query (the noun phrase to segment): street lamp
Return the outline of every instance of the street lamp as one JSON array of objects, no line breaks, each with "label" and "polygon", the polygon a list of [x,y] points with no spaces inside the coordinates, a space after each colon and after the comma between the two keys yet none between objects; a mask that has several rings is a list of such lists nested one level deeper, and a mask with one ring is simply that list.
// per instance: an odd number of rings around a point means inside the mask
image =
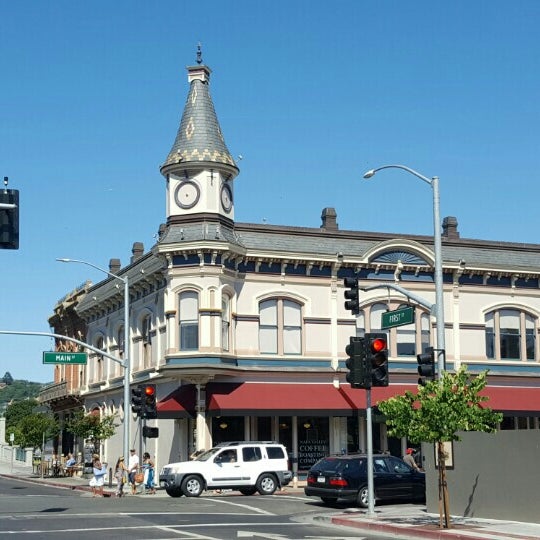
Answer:
[{"label": "street lamp", "polygon": [[372,177],[380,170],[391,168],[402,169],[424,181],[432,187],[433,193],[433,211],[435,266],[435,291],[436,297],[435,308],[438,362],[437,362],[439,377],[441,377],[445,367],[445,353],[444,355],[445,345],[444,314],[443,299],[442,258],[441,236],[439,184],[439,179],[436,175],[430,179],[422,175],[416,171],[403,165],[388,165],[367,171],[363,176],[366,180]]},{"label": "street lamp", "polygon": [[118,361],[124,369],[124,428],[123,451],[123,456],[128,456],[130,447],[129,421],[130,401],[130,385],[131,373],[129,353],[130,347],[129,303],[130,304],[128,275],[122,277],[105,269],[86,261],[67,258],[57,258],[56,260],[60,262],[71,263],[80,263],[94,268],[105,273],[110,276],[116,278],[124,283],[124,356],[123,361]]}]

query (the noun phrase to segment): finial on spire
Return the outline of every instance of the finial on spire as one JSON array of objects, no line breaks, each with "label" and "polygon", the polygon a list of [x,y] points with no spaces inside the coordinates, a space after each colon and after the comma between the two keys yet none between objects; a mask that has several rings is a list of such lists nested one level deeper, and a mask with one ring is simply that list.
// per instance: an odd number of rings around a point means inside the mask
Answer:
[{"label": "finial on spire", "polygon": [[202,57],[201,44],[199,41],[197,48],[197,60],[196,60],[199,65],[202,63]]}]

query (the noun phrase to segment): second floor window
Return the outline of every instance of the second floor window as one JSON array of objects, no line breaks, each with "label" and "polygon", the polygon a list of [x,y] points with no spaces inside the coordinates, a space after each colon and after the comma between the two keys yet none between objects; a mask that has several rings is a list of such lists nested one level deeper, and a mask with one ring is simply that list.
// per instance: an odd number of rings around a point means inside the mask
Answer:
[{"label": "second floor window", "polygon": [[151,315],[147,314],[142,320],[141,334],[142,336],[142,367],[147,368],[151,366],[152,357],[151,340]]},{"label": "second floor window", "polygon": [[273,299],[261,302],[259,308],[260,323],[259,324],[259,348],[261,353],[274,354],[302,354],[302,306],[296,302],[284,299]]},{"label": "second floor window", "polygon": [[535,360],[535,324],[536,320],[530,314],[514,309],[502,309],[488,313],[485,318],[486,324],[486,355],[488,359],[507,360]]},{"label": "second floor window", "polygon": [[228,296],[223,296],[222,301],[222,333],[221,331],[222,349],[224,351],[230,351],[230,300]]},{"label": "second floor window", "polygon": [[195,350],[199,349],[199,331],[198,308],[198,294],[192,291],[184,292],[179,295],[179,334],[180,345],[179,349],[182,351]]}]

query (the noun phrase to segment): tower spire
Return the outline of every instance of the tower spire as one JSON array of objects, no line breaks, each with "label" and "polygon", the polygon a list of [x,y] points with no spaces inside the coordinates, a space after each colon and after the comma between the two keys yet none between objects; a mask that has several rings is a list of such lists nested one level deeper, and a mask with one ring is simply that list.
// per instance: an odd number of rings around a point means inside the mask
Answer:
[{"label": "tower spire", "polygon": [[238,173],[238,169],[225,143],[209,91],[210,68],[202,63],[202,50],[199,42],[197,53],[197,65],[187,67],[190,88],[177,134],[171,149],[161,169],[162,174],[172,173],[176,174],[189,170],[217,169],[222,170],[225,175],[235,177]]}]

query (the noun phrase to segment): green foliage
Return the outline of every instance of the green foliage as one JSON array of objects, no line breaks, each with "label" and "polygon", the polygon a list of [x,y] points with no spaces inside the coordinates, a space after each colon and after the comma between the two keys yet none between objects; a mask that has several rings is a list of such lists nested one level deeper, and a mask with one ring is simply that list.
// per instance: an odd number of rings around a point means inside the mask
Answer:
[{"label": "green foliage", "polygon": [[20,420],[15,431],[15,444],[19,445],[24,448],[32,447],[34,449],[42,446],[43,439],[46,441],[56,436],[59,432],[59,426],[57,422],[51,414],[41,413],[35,413],[27,416]]},{"label": "green foliage", "polygon": [[73,416],[66,421],[66,429],[76,436],[85,439],[89,439],[93,442],[96,452],[98,451],[99,443],[113,436],[119,424],[115,424],[115,415],[110,415],[102,417],[92,414],[84,414],[84,411],[80,410],[75,412]]},{"label": "green foliage", "polygon": [[431,443],[461,440],[457,432],[465,431],[496,432],[496,424],[502,420],[502,414],[493,412],[490,408],[483,405],[490,398],[478,395],[487,384],[487,370],[474,377],[469,374],[466,366],[462,366],[457,373],[443,372],[442,381],[430,381],[424,386],[419,386],[417,395],[407,390],[405,395],[393,397],[379,403],[378,408],[385,415],[388,428],[388,435],[396,437],[405,437],[414,443],[425,442]]},{"label": "green foliage", "polygon": [[26,417],[33,414],[38,404],[37,399],[28,399],[16,402],[9,405],[6,409],[5,415],[6,421],[6,431],[9,432],[10,428],[14,428]]}]

